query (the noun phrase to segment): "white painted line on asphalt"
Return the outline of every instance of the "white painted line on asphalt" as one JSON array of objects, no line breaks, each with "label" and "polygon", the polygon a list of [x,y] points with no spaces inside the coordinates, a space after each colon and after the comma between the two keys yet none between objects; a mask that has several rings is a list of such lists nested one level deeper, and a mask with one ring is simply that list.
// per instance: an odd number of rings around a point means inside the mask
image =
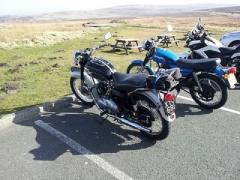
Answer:
[{"label": "white painted line on asphalt", "polygon": [[194,100],[190,98],[178,95],[177,97],[181,98],[182,99],[194,102]]},{"label": "white painted line on asphalt", "polygon": [[[224,111],[230,112],[236,114],[240,115],[240,111],[229,109],[230,108],[221,107],[220,109]],[[183,96],[178,95],[177,97],[178,97],[185,100],[194,102],[194,100],[190,98]]]},{"label": "white painted line on asphalt", "polygon": [[235,110],[234,110],[227,108],[223,107],[219,109],[226,111],[240,115],[240,112]]},{"label": "white painted line on asphalt", "polygon": [[66,144],[77,152],[81,154],[96,164],[114,177],[119,180],[133,180],[133,178],[132,178],[109,163],[103,159],[96,155],[92,152],[83,146],[78,143],[59,131],[55,129],[46,123],[45,124],[42,120],[38,120],[34,122],[36,123],[35,124],[43,129],[52,135],[56,137],[61,141]]}]

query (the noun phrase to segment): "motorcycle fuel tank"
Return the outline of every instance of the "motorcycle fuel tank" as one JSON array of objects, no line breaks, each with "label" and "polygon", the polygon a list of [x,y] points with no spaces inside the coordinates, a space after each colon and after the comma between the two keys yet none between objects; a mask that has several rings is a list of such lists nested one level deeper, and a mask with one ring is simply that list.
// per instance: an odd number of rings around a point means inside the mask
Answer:
[{"label": "motorcycle fuel tank", "polygon": [[156,56],[166,58],[167,60],[176,61],[180,58],[176,55],[176,54],[171,51],[167,49],[161,48],[157,48],[156,51]]},{"label": "motorcycle fuel tank", "polygon": [[87,63],[86,67],[91,74],[94,78],[102,80],[109,79],[111,78],[113,73],[117,71],[112,67],[114,66],[105,60],[101,58],[96,58]]}]

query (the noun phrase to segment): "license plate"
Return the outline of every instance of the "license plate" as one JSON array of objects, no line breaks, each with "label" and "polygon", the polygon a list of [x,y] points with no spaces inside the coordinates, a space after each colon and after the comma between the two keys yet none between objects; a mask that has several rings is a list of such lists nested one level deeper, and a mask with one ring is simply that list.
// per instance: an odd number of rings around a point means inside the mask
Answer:
[{"label": "license plate", "polygon": [[231,89],[234,88],[235,88],[235,84],[237,84],[237,82],[236,78],[234,74],[229,74],[228,77],[228,82]]}]

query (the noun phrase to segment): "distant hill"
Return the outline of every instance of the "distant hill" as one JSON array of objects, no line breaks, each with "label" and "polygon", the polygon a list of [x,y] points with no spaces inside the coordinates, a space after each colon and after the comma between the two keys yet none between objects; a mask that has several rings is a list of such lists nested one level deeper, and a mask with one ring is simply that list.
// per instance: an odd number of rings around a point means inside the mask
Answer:
[{"label": "distant hill", "polygon": [[240,14],[240,6],[233,6],[229,7],[222,7],[218,8],[204,9],[204,11],[212,12],[225,13],[236,14]]},{"label": "distant hill", "polygon": [[129,5],[117,6],[109,8],[99,9],[87,11],[71,11],[61,12],[49,13],[31,16],[0,16],[0,22],[11,21],[51,21],[74,20],[87,19],[104,18],[129,18],[134,17],[157,16],[162,16],[186,14],[190,12],[194,14],[200,10],[203,12],[221,11],[228,12],[232,12],[232,10],[239,12],[239,6],[233,7],[224,7],[227,5],[221,4],[198,4],[196,5],[178,5],[174,6],[160,5]]}]

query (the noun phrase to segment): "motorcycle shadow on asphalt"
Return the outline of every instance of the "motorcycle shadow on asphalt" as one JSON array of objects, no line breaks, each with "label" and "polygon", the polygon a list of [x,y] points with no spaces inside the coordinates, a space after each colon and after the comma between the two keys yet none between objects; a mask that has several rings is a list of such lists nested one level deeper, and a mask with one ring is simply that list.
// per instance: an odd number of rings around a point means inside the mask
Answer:
[{"label": "motorcycle shadow on asphalt", "polygon": [[209,114],[213,112],[213,110],[208,110],[203,108],[196,104],[192,104],[177,102],[176,105],[176,114],[177,118],[180,117],[191,116],[198,115],[196,116],[203,115]]},{"label": "motorcycle shadow on asphalt", "polygon": [[239,90],[240,90],[240,84],[237,84],[235,88],[231,89],[229,89],[230,91]]},{"label": "motorcycle shadow on asphalt", "polygon": [[[99,116],[98,110],[91,108],[90,109],[78,104],[74,103],[71,107],[44,114],[39,117],[43,122],[48,124],[55,129],[59,131],[75,141],[82,146],[88,149],[95,154],[110,153],[116,153],[120,151],[131,150],[136,150],[145,149],[154,145],[156,142],[155,140],[149,139],[144,136],[138,131],[128,127],[124,125],[119,124],[111,118],[105,119]],[[25,126],[32,126],[36,131],[36,141],[39,145],[39,146],[29,151],[34,157],[34,160],[38,160],[51,161],[56,159],[66,152],[70,152],[74,155],[79,155],[79,153],[72,149],[50,134],[41,128],[34,124],[34,120],[16,123]]]}]

